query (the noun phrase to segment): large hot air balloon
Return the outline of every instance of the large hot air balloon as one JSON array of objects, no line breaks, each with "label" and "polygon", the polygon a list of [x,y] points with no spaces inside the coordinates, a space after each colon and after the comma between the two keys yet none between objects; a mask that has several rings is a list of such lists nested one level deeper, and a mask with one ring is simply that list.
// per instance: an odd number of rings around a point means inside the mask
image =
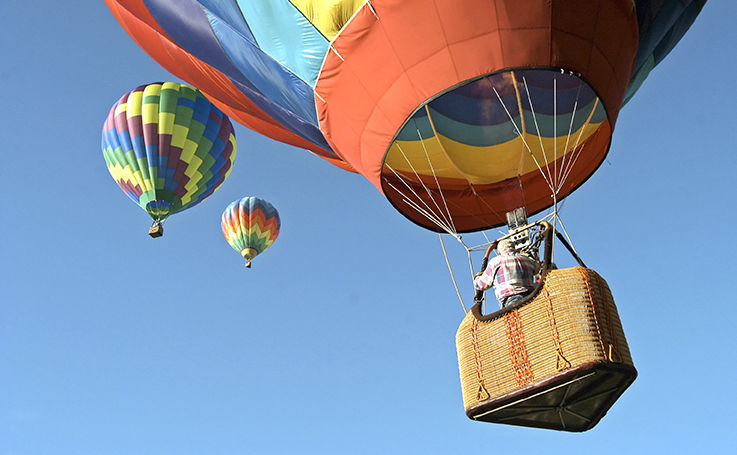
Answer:
[{"label": "large hot air balloon", "polygon": [[196,205],[218,189],[231,171],[236,149],[234,131],[230,120],[199,91],[184,84],[166,82],[143,85],[124,95],[112,107],[102,129],[102,151],[110,173],[123,191],[152,217],[154,225],[149,232],[153,238],[163,234],[161,222],[171,215]]},{"label": "large hot air balloon", "polygon": [[434,0],[430,9],[426,0],[251,0],[247,1],[187,0],[106,0],[110,9],[134,40],[166,69],[198,87],[223,110],[243,124],[266,135],[309,150],[342,167],[355,170],[371,181],[403,215],[422,226],[435,231],[467,232],[504,224],[506,212],[522,206],[530,215],[549,207],[581,185],[599,166],[608,152],[614,126],[624,100],[633,94],[651,70],[679,41],[703,6],[706,0]]},{"label": "large hot air balloon", "polygon": [[252,259],[263,252],[273,244],[279,234],[281,224],[278,212],[268,201],[255,197],[245,197],[231,203],[225,210],[222,215],[221,225],[223,234],[231,247],[246,259],[246,267],[250,268]]}]

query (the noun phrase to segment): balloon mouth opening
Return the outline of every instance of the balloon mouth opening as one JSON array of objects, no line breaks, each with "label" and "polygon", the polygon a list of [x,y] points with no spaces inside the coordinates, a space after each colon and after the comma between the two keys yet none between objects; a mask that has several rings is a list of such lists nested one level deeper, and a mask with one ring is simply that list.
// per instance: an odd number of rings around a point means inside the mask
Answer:
[{"label": "balloon mouth opening", "polygon": [[[399,212],[420,226],[439,232],[469,232],[506,224],[505,212],[525,205],[530,215],[553,205],[552,186],[560,199],[579,186],[598,168],[608,152],[612,131],[612,125],[602,100],[581,74],[554,68],[534,68],[508,69],[457,84],[422,104],[403,124],[391,142],[382,163],[381,184],[383,193]],[[548,185],[546,176],[557,171],[556,181]]]},{"label": "balloon mouth opening", "polygon": [[246,259],[250,264],[251,259],[258,255],[258,251],[252,248],[246,248],[241,251],[241,254],[245,260]]},{"label": "balloon mouth opening", "polygon": [[171,208],[171,204],[164,200],[153,200],[146,204],[145,209],[154,220],[156,222],[162,221],[169,216]]}]

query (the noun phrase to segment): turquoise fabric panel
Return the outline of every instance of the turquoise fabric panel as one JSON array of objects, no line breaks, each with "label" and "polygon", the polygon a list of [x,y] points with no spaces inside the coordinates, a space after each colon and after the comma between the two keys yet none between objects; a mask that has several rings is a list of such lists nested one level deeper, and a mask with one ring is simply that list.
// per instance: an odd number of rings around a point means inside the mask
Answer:
[{"label": "turquoise fabric panel", "polygon": [[237,0],[238,5],[259,47],[267,54],[314,88],[325,55],[329,47],[329,42],[308,20],[304,15],[287,0]]}]

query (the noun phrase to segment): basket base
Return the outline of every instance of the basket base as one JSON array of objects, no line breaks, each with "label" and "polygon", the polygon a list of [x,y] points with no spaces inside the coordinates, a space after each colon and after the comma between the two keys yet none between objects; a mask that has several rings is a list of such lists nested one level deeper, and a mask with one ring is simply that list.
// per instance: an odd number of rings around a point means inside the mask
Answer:
[{"label": "basket base", "polygon": [[467,416],[472,419],[487,422],[578,432],[589,430],[597,424],[614,403],[636,378],[637,373],[634,367],[625,364],[608,362],[582,365],[572,369],[563,371],[547,380],[531,384],[511,393],[484,402],[466,410]]},{"label": "basket base", "polygon": [[160,223],[156,223],[156,224],[149,228],[149,235],[153,238],[157,238],[163,236],[163,227]]}]

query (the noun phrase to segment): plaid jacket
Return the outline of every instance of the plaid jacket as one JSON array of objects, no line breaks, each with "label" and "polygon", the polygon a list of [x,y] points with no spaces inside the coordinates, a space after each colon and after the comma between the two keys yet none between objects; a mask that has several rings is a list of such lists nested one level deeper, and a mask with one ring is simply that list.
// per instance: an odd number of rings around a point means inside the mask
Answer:
[{"label": "plaid jacket", "polygon": [[474,279],[474,285],[477,290],[486,290],[493,286],[496,298],[501,303],[508,297],[514,295],[528,293],[533,290],[536,284],[535,277],[541,267],[535,260],[525,255],[512,253],[497,255],[491,260],[482,274]]}]

